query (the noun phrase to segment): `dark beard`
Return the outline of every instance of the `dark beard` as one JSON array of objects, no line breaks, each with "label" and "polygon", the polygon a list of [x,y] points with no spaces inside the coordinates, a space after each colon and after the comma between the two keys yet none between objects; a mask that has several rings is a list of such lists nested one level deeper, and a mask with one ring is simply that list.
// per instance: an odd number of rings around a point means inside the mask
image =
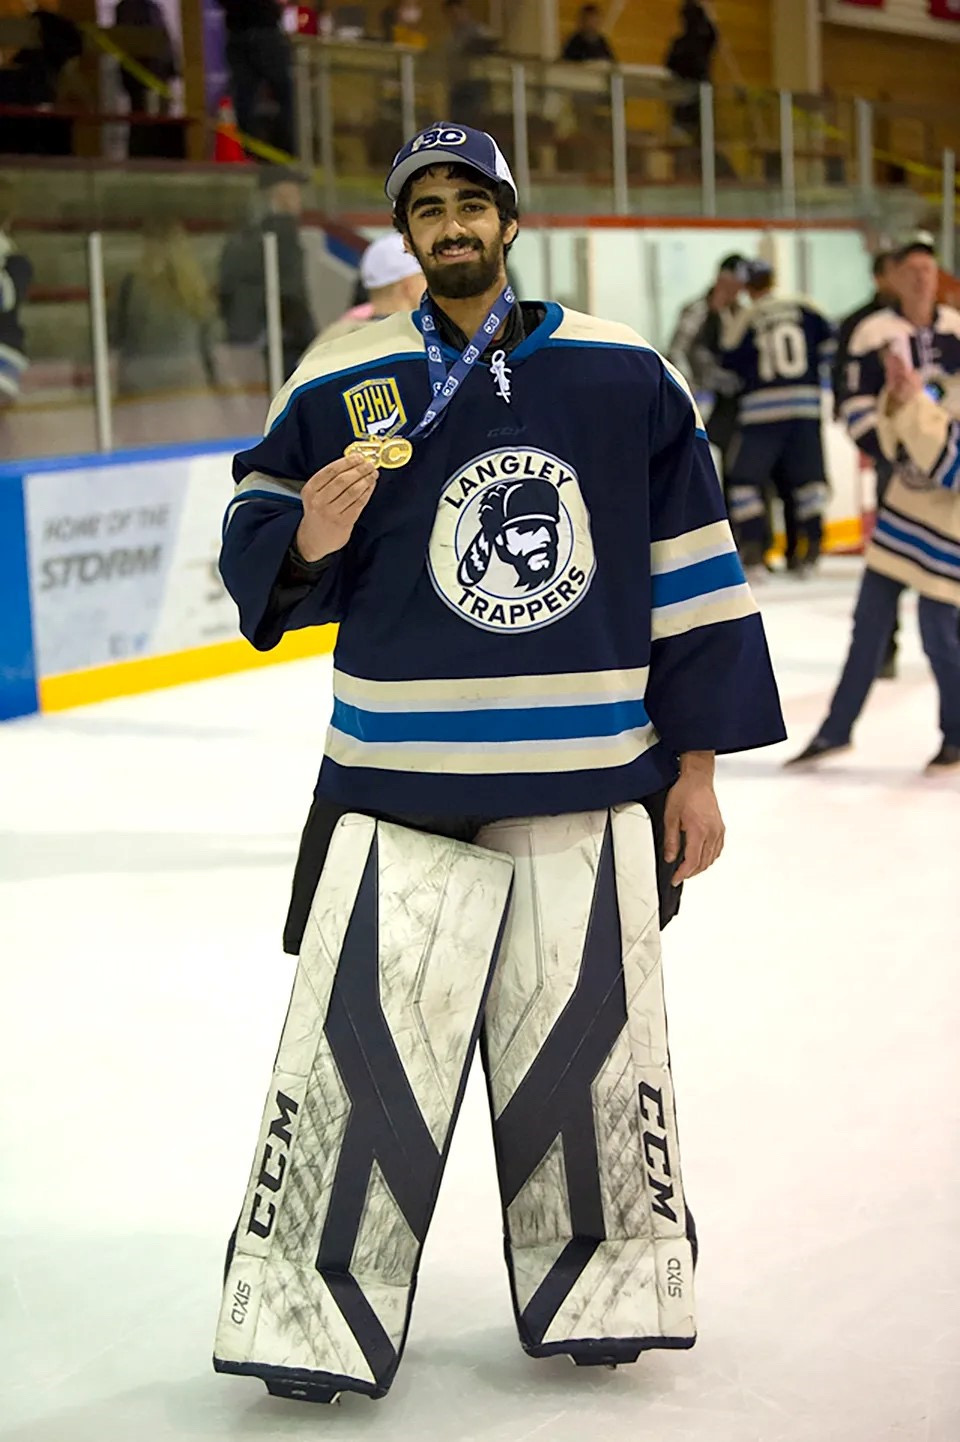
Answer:
[{"label": "dark beard", "polygon": [[492,289],[500,277],[503,264],[503,252],[501,248],[492,252],[476,252],[469,258],[455,264],[438,265],[424,255],[416,254],[424,272],[429,292],[438,298],[464,299],[483,294]]}]

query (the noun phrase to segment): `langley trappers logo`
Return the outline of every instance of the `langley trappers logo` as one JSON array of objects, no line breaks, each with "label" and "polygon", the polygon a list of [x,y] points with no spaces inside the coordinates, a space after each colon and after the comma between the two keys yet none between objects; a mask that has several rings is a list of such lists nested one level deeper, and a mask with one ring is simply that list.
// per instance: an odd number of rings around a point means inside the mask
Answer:
[{"label": "langley trappers logo", "polygon": [[448,481],[440,500],[429,547],[429,570],[434,587],[445,603],[471,623],[488,631],[513,632],[536,629],[561,619],[583,599],[593,579],[595,563],[589,519],[576,472],[565,462],[541,449],[525,448],[492,451],[471,461]]}]

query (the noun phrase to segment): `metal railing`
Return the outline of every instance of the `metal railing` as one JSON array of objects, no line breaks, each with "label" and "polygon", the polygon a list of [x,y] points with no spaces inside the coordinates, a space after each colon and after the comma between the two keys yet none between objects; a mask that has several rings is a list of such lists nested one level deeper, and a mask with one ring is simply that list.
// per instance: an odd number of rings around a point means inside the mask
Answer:
[{"label": "metal railing", "polygon": [[[937,132],[960,136],[960,112],[946,115],[861,100],[685,84],[661,67],[547,62],[494,54],[467,62],[453,75],[436,54],[377,44],[359,45],[302,38],[295,49],[301,164],[317,175],[325,208],[332,214],[380,204],[380,185],[392,154],[420,126],[440,118],[478,124],[491,131],[511,157],[523,206],[553,212],[602,211],[620,215],[665,213],[783,218],[851,217],[882,222],[890,211],[942,200],[945,255],[953,252],[954,151],[932,140]],[[924,137],[919,151],[901,157],[878,146],[878,137],[899,119],[915,120]]]}]

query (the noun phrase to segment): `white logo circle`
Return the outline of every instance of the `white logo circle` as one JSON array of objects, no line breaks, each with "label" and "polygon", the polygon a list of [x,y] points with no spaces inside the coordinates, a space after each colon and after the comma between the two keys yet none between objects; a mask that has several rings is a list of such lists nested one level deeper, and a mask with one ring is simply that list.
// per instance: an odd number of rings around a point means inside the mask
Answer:
[{"label": "white logo circle", "polygon": [[412,144],[411,151],[415,153],[424,148],[449,147],[459,146],[465,144],[467,140],[467,135],[462,129],[454,127],[433,128],[416,137]]},{"label": "white logo circle", "polygon": [[440,498],[427,555],[430,577],[440,598],[469,623],[487,631],[510,633],[537,629],[554,623],[572,611],[588,591],[596,569],[589,518],[575,469],[560,458],[533,446],[491,451],[470,461],[449,479]]}]

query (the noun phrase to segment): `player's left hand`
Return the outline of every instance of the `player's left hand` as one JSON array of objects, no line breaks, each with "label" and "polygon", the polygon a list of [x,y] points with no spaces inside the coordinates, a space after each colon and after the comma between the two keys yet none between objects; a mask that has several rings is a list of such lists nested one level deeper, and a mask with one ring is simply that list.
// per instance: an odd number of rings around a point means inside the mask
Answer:
[{"label": "player's left hand", "polygon": [[712,753],[691,753],[681,758],[681,776],[668,794],[665,811],[665,860],[674,862],[680,854],[682,833],[684,848],[683,860],[674,875],[672,885],[677,886],[707,870],[719,857],[724,846],[725,829],[713,785],[714,759]]}]

